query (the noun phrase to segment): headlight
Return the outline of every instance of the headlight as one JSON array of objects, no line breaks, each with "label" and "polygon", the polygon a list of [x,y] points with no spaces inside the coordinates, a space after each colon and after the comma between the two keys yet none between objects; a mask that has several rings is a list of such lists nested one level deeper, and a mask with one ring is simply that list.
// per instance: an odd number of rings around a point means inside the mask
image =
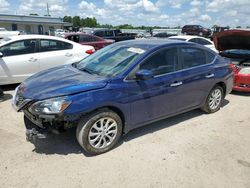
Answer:
[{"label": "headlight", "polygon": [[31,113],[38,114],[58,114],[64,111],[71,103],[71,101],[67,100],[66,97],[60,97],[58,98],[54,98],[41,101],[36,102],[32,105],[30,106],[29,110]]}]

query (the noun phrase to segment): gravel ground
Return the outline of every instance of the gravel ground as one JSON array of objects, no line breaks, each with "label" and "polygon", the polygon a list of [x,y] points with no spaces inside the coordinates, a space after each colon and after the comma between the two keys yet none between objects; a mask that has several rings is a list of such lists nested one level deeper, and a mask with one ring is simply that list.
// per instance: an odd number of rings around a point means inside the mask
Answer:
[{"label": "gravel ground", "polygon": [[196,110],[146,126],[133,131],[126,135],[115,149],[102,155],[92,157],[83,153],[75,138],[75,129],[60,135],[54,135],[33,145],[25,140],[25,131],[22,113],[15,113],[10,104],[10,100],[13,90],[8,90],[4,102],[0,102],[0,187],[4,188],[15,187],[54,187],[88,187],[142,188],[179,187],[202,188],[250,188],[250,94],[233,93],[226,97],[222,109],[217,113],[208,115]]}]

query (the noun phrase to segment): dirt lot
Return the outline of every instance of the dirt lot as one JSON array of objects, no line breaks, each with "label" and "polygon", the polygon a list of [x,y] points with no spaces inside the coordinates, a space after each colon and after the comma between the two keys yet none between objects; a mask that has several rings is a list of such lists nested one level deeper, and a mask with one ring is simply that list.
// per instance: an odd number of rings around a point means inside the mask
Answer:
[{"label": "dirt lot", "polygon": [[10,104],[10,98],[13,91],[6,91],[6,101],[0,103],[0,187],[6,188],[13,187],[85,187],[108,187],[151,188],[182,187],[199,188],[204,187],[233,188],[250,187],[250,95],[235,93],[227,96],[222,109],[215,114],[207,115],[197,110],[164,120],[133,131],[124,137],[120,145],[110,152],[95,157],[87,156],[77,144],[74,130],[58,136],[52,136],[34,145],[25,141],[23,114],[14,112]]}]

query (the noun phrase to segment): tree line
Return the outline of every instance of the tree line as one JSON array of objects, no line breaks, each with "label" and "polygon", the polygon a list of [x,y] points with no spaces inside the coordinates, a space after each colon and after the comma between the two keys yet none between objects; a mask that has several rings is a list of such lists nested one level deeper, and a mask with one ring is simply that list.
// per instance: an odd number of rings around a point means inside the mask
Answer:
[{"label": "tree line", "polygon": [[[63,21],[66,22],[72,23],[74,28],[87,27],[105,28],[111,28],[128,29],[141,29],[145,30],[154,29],[168,29],[171,27],[167,27],[151,26],[136,26],[136,27],[129,24],[126,24],[114,26],[109,24],[102,24],[98,23],[96,18],[95,17],[91,18],[90,17],[84,18],[80,18],[80,16],[73,16],[75,17],[68,16],[64,16]],[[179,29],[182,27],[178,26],[176,27],[172,27],[172,29]]]}]

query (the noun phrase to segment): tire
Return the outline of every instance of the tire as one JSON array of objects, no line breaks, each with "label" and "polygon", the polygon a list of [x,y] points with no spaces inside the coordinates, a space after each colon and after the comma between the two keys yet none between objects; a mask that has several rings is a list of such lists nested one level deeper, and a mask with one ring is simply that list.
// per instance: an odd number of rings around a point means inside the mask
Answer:
[{"label": "tire", "polygon": [[204,112],[209,113],[213,113],[219,110],[221,107],[222,102],[224,98],[223,89],[221,86],[217,85],[210,91],[210,92],[206,100],[205,105],[201,108]]},{"label": "tire", "polygon": [[123,123],[122,122],[121,118],[114,112],[108,109],[103,109],[92,113],[80,119],[80,120],[77,127],[76,134],[77,139],[82,148],[88,153],[94,155],[96,155],[104,153],[112,149],[118,142],[122,134]]}]

